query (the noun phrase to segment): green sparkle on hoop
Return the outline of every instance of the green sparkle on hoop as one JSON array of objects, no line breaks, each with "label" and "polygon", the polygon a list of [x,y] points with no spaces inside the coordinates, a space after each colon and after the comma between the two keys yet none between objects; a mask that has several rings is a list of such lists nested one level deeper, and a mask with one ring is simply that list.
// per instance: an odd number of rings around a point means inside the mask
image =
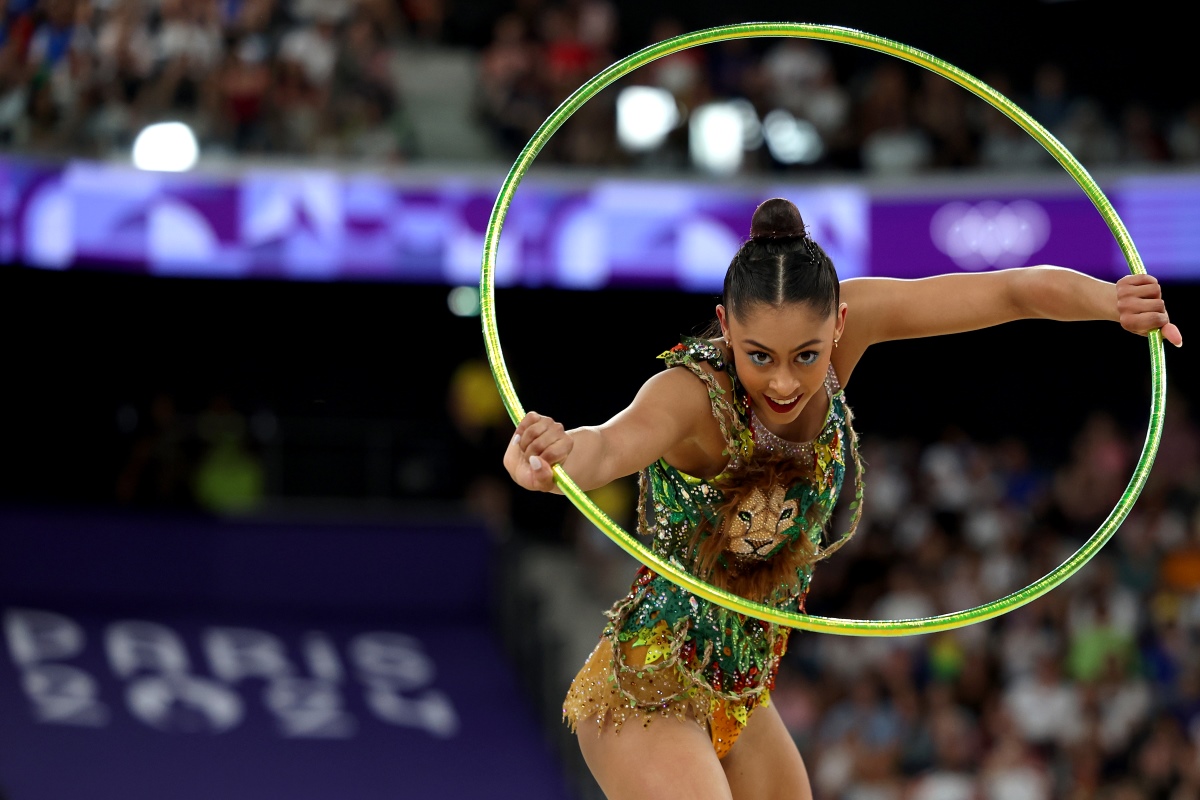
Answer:
[{"label": "green sparkle on hoop", "polygon": [[[656,59],[699,45],[741,38],[801,38],[843,43],[894,56],[939,74],[987,101],[1037,140],[1075,180],[1092,201],[1116,239],[1132,274],[1145,274],[1145,268],[1129,234],[1109,200],[1078,160],[1050,133],[1013,102],[979,79],[918,49],[882,37],[842,27],[796,23],[745,23],[706,29],[665,40],[637,52],[609,66],[570,95],[536,131],[511,168],[499,192],[486,231],[480,279],[482,324],[488,358],[502,399],[514,423],[525,415],[506,367],[497,330],[494,297],[494,275],[501,230],[518,185],[546,143],[568,118],[605,87]],[[1165,364],[1160,331],[1148,334],[1153,381],[1150,417],[1145,443],[1131,479],[1117,504],[1093,535],[1069,558],[1043,578],[996,601],[958,612],[923,618],[896,620],[863,620],[831,618],[794,613],[750,601],[707,584],[686,571],[661,559],[601,511],[558,465],[552,469],[558,486],[586,517],[637,560],[687,590],[735,612],[780,625],[806,630],[860,636],[898,636],[949,630],[997,617],[1045,594],[1075,573],[1105,545],[1127,516],[1148,478],[1162,432],[1165,402]]]}]

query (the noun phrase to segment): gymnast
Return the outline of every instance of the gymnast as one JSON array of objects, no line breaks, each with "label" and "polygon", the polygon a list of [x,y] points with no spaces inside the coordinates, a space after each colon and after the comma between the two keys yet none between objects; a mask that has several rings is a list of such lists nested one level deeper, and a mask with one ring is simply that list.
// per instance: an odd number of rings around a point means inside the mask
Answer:
[{"label": "gymnast", "polygon": [[[856,277],[840,285],[832,261],[807,232],[797,207],[783,198],[762,202],[753,215],[749,238],[731,260],[712,330],[705,338],[686,338],[660,356],[668,367],[647,381],[627,408],[602,425],[568,430],[551,418],[531,411],[520,421],[503,460],[515,483],[532,491],[557,491],[550,466],[557,464],[585,491],[639,471],[638,529],[658,555],[709,583],[758,602],[802,613],[815,563],[831,555],[853,535],[861,510],[863,467],[844,389],[865,350],[873,343],[974,330],[1018,319],[1111,320],[1137,335],[1160,329],[1165,340],[1181,347],[1181,332],[1168,318],[1158,282],[1149,275],[1128,275],[1114,284],[1063,268],[1044,266],[906,280]],[[641,566],[628,594],[613,606],[599,643],[570,686],[562,708],[592,773],[610,800],[629,798],[812,798],[803,759],[769,698],[790,629],[729,612]],[[826,529],[848,470],[854,471],[855,508],[847,532],[829,539]]]}]

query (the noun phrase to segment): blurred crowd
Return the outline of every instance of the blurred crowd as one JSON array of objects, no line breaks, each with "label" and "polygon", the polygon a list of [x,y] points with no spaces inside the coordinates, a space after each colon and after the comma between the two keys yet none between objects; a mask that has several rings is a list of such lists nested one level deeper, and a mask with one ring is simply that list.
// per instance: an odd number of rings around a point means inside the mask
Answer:
[{"label": "blurred crowd", "polygon": [[[820,797],[830,800],[1036,800],[1040,798],[1099,798],[1103,800],[1180,800],[1200,795],[1200,435],[1181,397],[1170,409],[1161,452],[1138,504],[1110,542],[1075,576],[1045,596],[999,619],[951,632],[899,640],[863,640],[801,634],[794,638],[774,700],[804,754]],[[1058,567],[1096,530],[1121,496],[1137,458],[1140,441],[1103,413],[1084,421],[1064,464],[1040,469],[1020,441],[983,445],[952,429],[942,440],[923,446],[897,441],[869,442],[866,512],[858,543],[819,569],[810,606],[841,616],[884,619],[921,617],[964,610],[1020,590]]]},{"label": "blurred crowd", "polygon": [[314,154],[386,162],[404,159],[411,149],[411,136],[393,72],[393,56],[402,37],[435,36],[438,1],[346,0],[2,0],[0,8],[0,146],[25,152],[106,156],[128,153],[136,134],[147,124],[171,119],[188,123],[207,152]]},{"label": "blurred crowd", "polygon": [[[148,123],[169,119],[188,122],[207,153],[318,155],[383,163],[419,160],[421,155],[396,56],[407,49],[465,47],[477,65],[474,124],[489,134],[500,156],[512,155],[568,93],[630,49],[664,40],[687,30],[677,18],[659,17],[646,32],[623,30],[619,6],[611,0],[519,0],[495,10],[491,40],[467,46],[443,35],[449,13],[445,0],[3,0],[0,4],[0,148],[104,156],[127,152],[135,134]],[[678,108],[678,123],[662,145],[650,153],[630,153],[617,142],[615,89],[585,105],[550,143],[543,157],[556,163],[597,167],[688,167],[689,114],[714,101],[738,101],[755,124],[784,120],[787,136],[800,129],[811,140],[807,156],[793,164],[751,129],[746,136],[743,172],[795,168],[844,169],[887,174],[958,168],[1031,169],[1053,166],[1041,146],[999,113],[943,78],[887,58],[863,59],[838,67],[825,44],[793,40],[737,40],[684,51],[654,62],[617,85],[637,83],[668,91]],[[1183,95],[1177,108],[1155,108],[1136,102],[1113,108],[1111,98],[1092,97],[1073,88],[1069,66],[1046,62],[1031,76],[1016,77],[999,69],[980,76],[1043,123],[1088,167],[1200,162],[1200,103]]]},{"label": "blurred crowd", "polygon": [[[1155,466],[1135,508],[1113,538],[1080,572],[1049,594],[998,619],[949,632],[901,639],[864,639],[800,633],[794,634],[772,699],[804,755],[817,797],[826,800],[1183,800],[1200,794],[1200,430],[1176,392]],[[1095,531],[1122,495],[1138,455],[1140,440],[1101,412],[1083,422],[1062,465],[1041,467],[1020,440],[984,444],[953,428],[932,444],[864,438],[868,469],[864,518],[855,542],[818,568],[808,612],[856,618],[899,619],[962,611],[1019,590],[1057,568]],[[594,575],[595,543],[583,548]]]},{"label": "blurred crowd", "polygon": [[[683,166],[689,156],[688,114],[710,103],[735,101],[752,113],[744,142],[747,152],[742,171],[767,171],[789,167],[856,170],[880,174],[910,174],[927,170],[964,168],[1033,169],[1054,166],[1045,149],[1009,119],[944,78],[886,58],[863,58],[841,75],[827,45],[809,40],[741,40],[681,51],[647,65],[618,86],[635,83],[667,90],[680,111],[678,126],[657,151],[634,159],[617,145],[615,98],[604,93],[584,107],[550,144],[548,156],[562,163],[601,166],[617,164]],[[605,0],[580,0],[556,6],[532,2],[498,20],[493,40],[482,53],[480,83],[486,120],[511,151],[521,147],[546,117],[574,89],[611,62],[619,20],[616,6]],[[1171,109],[1154,109],[1139,103],[1115,109],[1073,88],[1068,68],[1045,61],[1024,87],[1003,69],[992,70],[981,77],[1044,124],[1088,167],[1200,161],[1200,102]],[[773,118],[797,122],[812,140],[811,155],[797,160],[783,158],[769,145]],[[641,47],[688,32],[678,18],[658,18]]]}]

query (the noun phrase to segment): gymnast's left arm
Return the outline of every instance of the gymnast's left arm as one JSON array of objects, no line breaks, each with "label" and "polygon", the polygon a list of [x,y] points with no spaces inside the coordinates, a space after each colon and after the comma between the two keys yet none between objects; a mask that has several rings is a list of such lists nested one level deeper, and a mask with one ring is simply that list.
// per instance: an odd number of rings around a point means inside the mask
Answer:
[{"label": "gymnast's left arm", "polygon": [[1066,268],[1039,266],[980,273],[950,274],[915,280],[879,278],[848,279],[842,283],[842,299],[847,305],[847,320],[841,345],[842,357],[859,355],[871,344],[884,341],[940,335],[978,329],[1020,319],[1049,319],[1065,321],[1104,320],[1119,322],[1126,330],[1143,335],[1159,329],[1166,340],[1180,347],[1183,341],[1178,327],[1169,321],[1159,282],[1150,275],[1127,275],[1114,284]]}]

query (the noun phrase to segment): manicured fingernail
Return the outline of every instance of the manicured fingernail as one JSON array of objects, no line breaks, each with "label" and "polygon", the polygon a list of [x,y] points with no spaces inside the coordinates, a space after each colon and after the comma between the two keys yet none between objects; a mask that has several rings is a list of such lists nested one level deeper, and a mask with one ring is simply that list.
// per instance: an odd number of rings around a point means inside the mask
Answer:
[{"label": "manicured fingernail", "polygon": [[540,458],[536,456],[531,456],[529,460],[530,466],[534,471],[542,469],[542,462]]},{"label": "manicured fingernail", "polygon": [[519,444],[521,439],[521,437],[520,433],[515,433],[512,442],[515,443]]}]

